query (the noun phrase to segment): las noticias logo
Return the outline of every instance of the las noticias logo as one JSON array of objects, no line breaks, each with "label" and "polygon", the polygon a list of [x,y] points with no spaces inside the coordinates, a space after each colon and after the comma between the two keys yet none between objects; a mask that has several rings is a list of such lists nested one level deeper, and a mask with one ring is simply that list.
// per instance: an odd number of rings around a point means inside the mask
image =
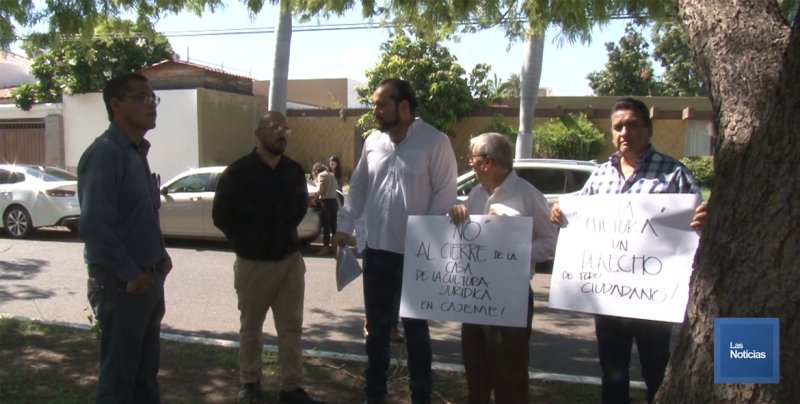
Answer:
[{"label": "las noticias logo", "polygon": [[730,353],[730,358],[745,359],[766,359],[767,357],[766,352],[748,351],[745,350],[741,351],[736,351],[736,349],[744,349],[744,345],[741,343],[735,343],[731,342],[730,345],[731,350]]},{"label": "las noticias logo", "polygon": [[714,383],[779,383],[780,378],[779,318],[714,318]]}]

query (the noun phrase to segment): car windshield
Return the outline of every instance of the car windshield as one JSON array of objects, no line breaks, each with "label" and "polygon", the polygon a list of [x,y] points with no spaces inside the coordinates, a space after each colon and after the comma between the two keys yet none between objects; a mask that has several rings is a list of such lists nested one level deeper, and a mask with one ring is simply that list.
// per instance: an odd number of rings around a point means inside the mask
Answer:
[{"label": "car windshield", "polygon": [[66,171],[52,167],[33,167],[28,166],[24,167],[26,174],[34,177],[46,182],[73,181],[77,181],[77,176]]}]

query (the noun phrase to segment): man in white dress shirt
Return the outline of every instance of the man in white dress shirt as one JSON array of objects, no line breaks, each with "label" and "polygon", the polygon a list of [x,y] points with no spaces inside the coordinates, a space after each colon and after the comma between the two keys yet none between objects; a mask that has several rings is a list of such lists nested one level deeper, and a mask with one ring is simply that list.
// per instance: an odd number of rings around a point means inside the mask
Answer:
[{"label": "man in white dress shirt", "polygon": [[[549,221],[550,209],[544,195],[526,180],[519,178],[513,170],[513,146],[506,136],[498,133],[487,133],[471,139],[468,160],[479,184],[471,191],[465,204],[452,207],[449,212],[452,222],[457,225],[465,221],[470,213],[533,217],[530,273],[532,279],[536,262],[548,260],[554,253],[558,229]],[[527,327],[517,327],[462,324],[462,354],[468,386],[468,404],[488,404],[493,390],[496,404],[513,404],[528,403],[528,380],[529,344],[533,314],[533,292],[529,287]]]},{"label": "man in white dress shirt", "polygon": [[[365,371],[367,403],[382,404],[387,392],[387,374],[390,358],[390,330],[394,304],[393,297],[402,286],[403,256],[408,215],[444,215],[457,201],[456,187],[457,171],[455,155],[447,136],[415,116],[416,100],[413,89],[408,82],[398,79],[387,79],[380,83],[373,96],[373,114],[380,130],[366,138],[361,158],[352,175],[348,197],[340,213],[340,226],[332,241],[333,246],[344,247],[349,239],[357,220],[363,212],[367,230],[367,243],[363,256],[363,284],[368,333],[366,344],[368,362]],[[426,320],[402,318],[408,352],[408,363],[413,404],[429,404],[432,393],[432,355],[428,324]]]}]

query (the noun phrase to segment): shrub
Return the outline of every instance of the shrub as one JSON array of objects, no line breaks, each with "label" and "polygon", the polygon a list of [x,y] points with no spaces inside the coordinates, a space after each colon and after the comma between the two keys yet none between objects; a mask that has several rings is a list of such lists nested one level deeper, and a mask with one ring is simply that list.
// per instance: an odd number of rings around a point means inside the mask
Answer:
[{"label": "shrub", "polygon": [[502,134],[506,136],[513,142],[515,142],[518,133],[517,129],[510,125],[505,122],[503,116],[500,114],[494,114],[492,119],[492,123],[488,125],[483,129],[481,133],[495,132]]},{"label": "shrub", "polygon": [[535,148],[536,157],[581,160],[590,160],[603,150],[605,146],[604,134],[598,130],[584,114],[576,116],[568,114],[558,119],[554,119],[534,128]]},{"label": "shrub", "polygon": [[697,181],[699,186],[702,188],[712,188],[715,181],[715,177],[713,163],[713,156],[694,156],[690,157],[686,157],[680,160],[692,173]]}]

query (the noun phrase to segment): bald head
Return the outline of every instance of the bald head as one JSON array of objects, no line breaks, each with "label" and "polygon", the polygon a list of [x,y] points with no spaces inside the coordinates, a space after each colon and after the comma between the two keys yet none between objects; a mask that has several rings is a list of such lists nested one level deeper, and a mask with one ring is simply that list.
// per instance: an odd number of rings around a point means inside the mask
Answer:
[{"label": "bald head", "polygon": [[259,148],[275,156],[283,154],[287,145],[287,137],[290,133],[286,118],[282,113],[275,111],[267,111],[259,120],[255,135],[259,142]]},{"label": "bald head", "polygon": [[284,115],[280,112],[276,111],[268,111],[260,118],[258,124],[258,128],[263,128],[275,124],[283,126],[287,126],[286,123],[286,119]]}]

